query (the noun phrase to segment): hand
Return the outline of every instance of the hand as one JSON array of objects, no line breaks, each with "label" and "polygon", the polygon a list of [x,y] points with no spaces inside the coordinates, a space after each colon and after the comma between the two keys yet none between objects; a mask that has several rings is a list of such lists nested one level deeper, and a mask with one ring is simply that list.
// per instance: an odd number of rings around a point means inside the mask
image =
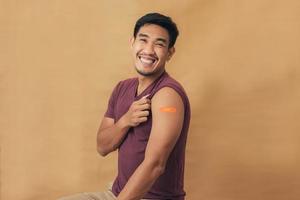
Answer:
[{"label": "hand", "polygon": [[126,124],[132,127],[135,127],[144,122],[147,121],[149,115],[149,111],[151,108],[151,100],[146,98],[150,95],[146,95],[139,100],[133,102],[130,107],[126,114],[123,116]]}]

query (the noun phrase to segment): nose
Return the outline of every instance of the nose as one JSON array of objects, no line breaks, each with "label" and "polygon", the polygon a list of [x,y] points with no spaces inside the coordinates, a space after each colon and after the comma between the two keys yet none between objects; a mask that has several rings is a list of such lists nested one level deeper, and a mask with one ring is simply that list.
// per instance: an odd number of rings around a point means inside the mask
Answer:
[{"label": "nose", "polygon": [[145,45],[144,48],[144,53],[149,54],[154,54],[154,48],[153,44],[149,43]]}]

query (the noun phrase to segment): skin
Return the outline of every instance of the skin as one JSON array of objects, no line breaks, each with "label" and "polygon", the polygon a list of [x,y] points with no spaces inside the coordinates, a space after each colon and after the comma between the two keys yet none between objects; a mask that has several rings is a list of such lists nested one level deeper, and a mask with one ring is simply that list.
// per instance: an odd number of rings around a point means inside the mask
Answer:
[{"label": "skin", "polygon": [[124,114],[116,123],[113,118],[103,117],[97,136],[97,149],[100,155],[105,156],[118,148],[129,128],[137,126],[141,123],[146,121],[149,114],[149,109],[151,108],[150,101],[146,96],[137,101],[133,102],[126,114]]},{"label": "skin", "polygon": [[[182,100],[178,93],[173,88],[165,87],[158,91],[153,97],[151,102],[146,96],[137,101],[133,102],[128,111],[116,122],[110,118],[104,117],[101,123],[97,136],[97,148],[99,153],[103,156],[117,149],[126,135],[129,128],[137,126],[141,123],[148,120],[150,108],[152,112],[152,127],[145,154],[145,159],[140,165],[129,179],[127,183],[117,198],[117,200],[138,200],[142,199],[145,193],[149,190],[156,180],[164,171],[167,160],[179,137],[182,127],[184,115],[184,108]],[[136,38],[132,38],[131,45],[135,67],[138,73],[139,85],[137,93],[138,95],[145,89],[157,78],[164,72],[166,62],[171,58],[175,51],[175,47],[169,48],[169,36],[167,31],[163,28],[159,26],[150,24],[142,26],[137,34]],[[171,107],[176,109],[176,112],[161,112],[160,109],[164,107]]]},{"label": "skin", "polygon": [[[136,37],[131,39],[131,44],[132,54],[136,71],[138,72],[139,84],[138,90],[138,94],[140,93],[164,72],[166,62],[170,60],[172,56],[175,52],[175,47],[168,48],[169,42],[169,36],[167,30],[157,25],[152,24],[148,25],[147,24],[141,27]],[[150,64],[143,62],[143,60],[150,62],[151,60],[155,63]]]}]

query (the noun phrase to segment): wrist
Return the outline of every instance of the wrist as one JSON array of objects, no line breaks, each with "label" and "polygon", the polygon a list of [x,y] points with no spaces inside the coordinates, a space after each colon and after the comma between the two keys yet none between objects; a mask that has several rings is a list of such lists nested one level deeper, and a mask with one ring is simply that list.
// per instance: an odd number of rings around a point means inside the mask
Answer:
[{"label": "wrist", "polygon": [[127,119],[126,116],[126,114],[122,116],[117,123],[117,124],[120,128],[121,130],[125,129],[129,129],[130,128],[130,124]]}]

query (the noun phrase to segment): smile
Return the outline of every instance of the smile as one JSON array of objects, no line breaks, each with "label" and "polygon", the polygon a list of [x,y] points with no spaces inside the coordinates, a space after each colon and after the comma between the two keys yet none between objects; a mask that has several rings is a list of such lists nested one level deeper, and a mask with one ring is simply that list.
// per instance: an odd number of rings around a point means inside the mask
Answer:
[{"label": "smile", "polygon": [[143,65],[151,65],[155,63],[157,59],[152,57],[140,56],[138,56],[139,59]]}]

